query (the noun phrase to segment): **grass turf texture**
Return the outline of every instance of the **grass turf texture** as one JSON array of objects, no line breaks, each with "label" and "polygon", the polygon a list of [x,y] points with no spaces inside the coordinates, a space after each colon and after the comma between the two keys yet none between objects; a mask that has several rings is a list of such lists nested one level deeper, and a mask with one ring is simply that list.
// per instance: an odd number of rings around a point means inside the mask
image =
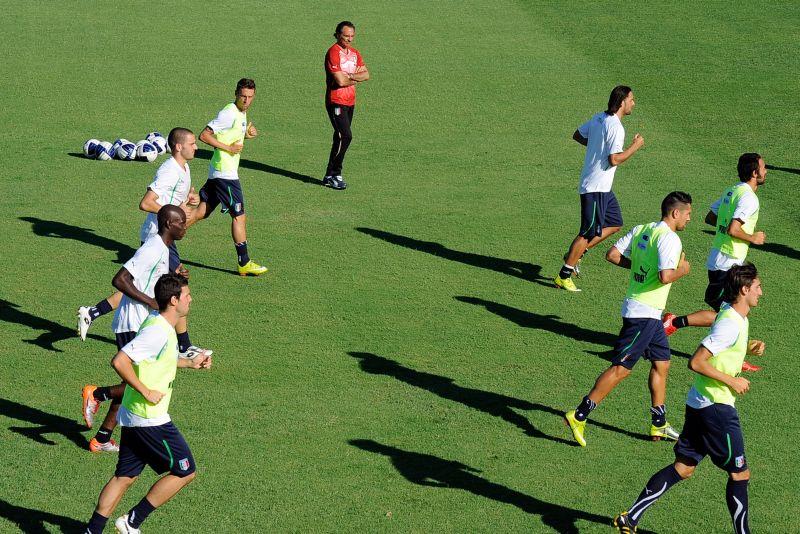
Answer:
[{"label": "grass turf texture", "polygon": [[[577,181],[584,150],[569,138],[577,125],[603,107],[610,88],[618,83],[632,84],[639,105],[624,124],[630,138],[641,131],[647,146],[619,170],[615,186],[628,227],[657,218],[660,199],[672,189],[688,190],[695,198],[695,220],[681,236],[694,272],[673,287],[668,308],[683,313],[701,307],[710,238],[701,221],[712,200],[735,179],[735,159],[744,151],[759,150],[773,169],[760,195],[768,244],[749,253],[763,274],[765,297],[752,316],[751,334],[768,343],[763,372],[752,376],[752,391],[739,402],[751,468],[751,525],[759,531],[792,531],[789,511],[797,490],[794,441],[800,429],[787,405],[798,389],[792,353],[798,266],[796,123],[797,6],[672,3],[663,7],[626,4],[570,5],[515,2],[352,3],[344,10],[295,3],[227,10],[184,3],[119,15],[114,3],[95,7],[69,2],[47,6],[7,4],[0,39],[9,76],[0,89],[6,135],[0,222],[6,232],[0,264],[0,443],[4,449],[0,482],[0,531],[76,528],[90,516],[98,493],[114,469],[115,455],[93,456],[80,448],[92,434],[79,427],[79,391],[84,382],[112,383],[110,316],[96,322],[85,344],[72,334],[75,309],[109,294],[111,277],[138,245],[138,201],[159,164],[90,161],[76,156],[86,138],[137,138],[178,125],[199,130],[230,97],[239,76],[255,77],[259,92],[249,115],[262,134],[245,145],[243,175],[251,256],[271,268],[262,279],[239,279],[226,214],[193,226],[180,248],[192,271],[192,339],[215,350],[215,368],[207,373],[180,371],[170,412],[192,447],[199,466],[199,480],[146,521],[146,531],[513,531],[606,532],[612,516],[629,505],[650,475],[673,459],[670,445],[639,440],[648,425],[647,366],[641,364],[593,415],[586,450],[572,446],[559,413],[574,406],[607,364],[603,357],[616,334],[627,273],[602,261],[605,246],[589,254],[577,296],[547,286],[578,223]],[[373,80],[360,87],[343,194],[319,187],[331,132],[322,104],[322,58],[336,21],[350,17]],[[643,526],[657,532],[730,531],[722,473],[707,462],[646,514]],[[669,420],[680,429],[691,374],[676,356],[668,389]],[[119,505],[120,515],[137,501],[156,477],[147,471]],[[691,354],[704,332],[690,329],[673,336],[674,350]],[[207,151],[191,164],[197,189],[205,182]]]}]

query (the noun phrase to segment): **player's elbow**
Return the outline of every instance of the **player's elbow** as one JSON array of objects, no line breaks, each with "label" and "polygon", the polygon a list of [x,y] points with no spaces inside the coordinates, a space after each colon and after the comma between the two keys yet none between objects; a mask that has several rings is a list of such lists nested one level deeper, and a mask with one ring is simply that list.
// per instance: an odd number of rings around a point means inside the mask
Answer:
[{"label": "player's elbow", "polygon": [[610,166],[618,166],[621,162],[622,164],[622,158],[617,154],[612,154],[608,156],[608,162]]},{"label": "player's elbow", "polygon": [[668,284],[674,281],[673,278],[672,272],[660,271],[659,274],[659,279],[662,284]]},{"label": "player's elbow", "polygon": [[615,264],[617,264],[619,260],[619,252],[615,247],[611,247],[608,251],[605,257],[608,262]]}]

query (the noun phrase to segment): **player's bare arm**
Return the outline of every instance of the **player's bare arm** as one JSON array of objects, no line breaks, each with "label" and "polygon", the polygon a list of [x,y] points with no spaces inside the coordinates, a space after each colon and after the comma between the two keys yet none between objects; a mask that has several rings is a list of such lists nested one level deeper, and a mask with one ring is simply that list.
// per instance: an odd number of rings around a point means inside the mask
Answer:
[{"label": "player's bare arm", "polygon": [[620,165],[626,161],[644,145],[644,139],[638,132],[634,137],[629,147],[621,153],[611,154],[608,157],[609,165],[616,166]]},{"label": "player's bare arm", "polygon": [[356,73],[349,74],[349,79],[358,82],[363,82],[369,80],[370,77],[369,72],[366,66],[361,66],[357,68]]},{"label": "player's bare arm", "polygon": [[159,307],[155,299],[148,296],[137,289],[133,283],[133,278],[129,271],[123,266],[117,273],[112,280],[112,285],[118,290],[130,298],[142,303],[151,308],[157,310]]},{"label": "player's bare arm", "polygon": [[141,200],[139,205],[139,209],[146,212],[153,213],[157,214],[159,210],[162,206],[157,202],[158,196],[153,190],[148,189],[146,193]]},{"label": "player's bare arm", "polygon": [[576,129],[574,133],[573,134],[573,140],[584,146],[587,146],[588,142],[588,138],[584,137],[580,134],[579,130]]},{"label": "player's bare arm", "polygon": [[251,121],[249,122],[246,129],[245,138],[250,139],[254,138],[258,136],[258,131]]},{"label": "player's bare arm", "polygon": [[213,147],[234,154],[239,154],[244,146],[241,144],[228,145],[219,141],[215,138],[212,130],[207,125],[198,138],[203,142]]},{"label": "player's bare arm", "polygon": [[204,369],[210,369],[212,364],[212,357],[208,355],[203,354],[199,355],[192,359],[180,358],[178,360],[178,367],[181,368]]},{"label": "player's bare arm", "polygon": [[676,269],[667,269],[659,271],[659,278],[662,284],[670,284],[689,274],[690,270],[690,265],[681,252],[681,258]]},{"label": "player's bare arm", "polygon": [[133,367],[132,361],[128,355],[123,351],[119,351],[114,357],[111,362],[112,367],[122,379],[126,383],[142,395],[146,400],[152,404],[157,404],[165,394],[156,390],[150,390],[139,380]]},{"label": "player's bare arm", "polygon": [[746,393],[749,389],[750,384],[748,380],[742,377],[733,377],[718,370],[709,363],[709,359],[714,355],[704,346],[700,345],[689,361],[688,365],[691,370],[700,374],[719,381],[727,385],[739,395]]},{"label": "player's bare arm", "polygon": [[[357,82],[353,80],[345,73],[340,71],[335,72],[331,73],[335,82],[338,87],[348,87],[356,84]],[[202,133],[201,135],[201,141],[202,139]]]},{"label": "player's bare arm", "polygon": [[626,269],[631,269],[631,260],[623,255],[614,245],[609,250],[606,255],[606,260],[613,264]]},{"label": "player's bare arm", "polygon": [[763,245],[765,242],[765,233],[761,231],[749,234],[742,229],[742,221],[738,219],[733,219],[728,228],[728,235],[737,239],[748,242],[754,245]]}]

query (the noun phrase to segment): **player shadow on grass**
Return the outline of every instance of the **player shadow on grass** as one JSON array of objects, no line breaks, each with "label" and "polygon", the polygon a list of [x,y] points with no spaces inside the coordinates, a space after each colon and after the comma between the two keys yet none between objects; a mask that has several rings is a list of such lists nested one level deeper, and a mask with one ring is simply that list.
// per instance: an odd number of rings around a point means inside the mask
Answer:
[{"label": "player shadow on grass", "polygon": [[[800,251],[784,244],[767,242],[762,245],[752,245],[754,250],[759,250],[782,256],[794,260],[800,260]],[[702,230],[703,233],[709,235],[715,235],[715,232],[710,230]]]},{"label": "player shadow on grass", "polygon": [[[501,503],[512,505],[526,513],[540,516],[542,523],[559,533],[578,534],[577,521],[588,521],[610,527],[612,518],[547,502],[490,481],[478,475],[481,471],[457,461],[443,459],[432,455],[408,451],[395,447],[364,439],[354,439],[347,442],[351,445],[365,451],[383,455],[389,458],[394,468],[408,481],[418,485],[437,488],[458,489]],[[643,534],[648,531],[640,530]]]},{"label": "player shadow on grass", "polygon": [[[35,339],[22,341],[38,346],[43,349],[55,352],[64,352],[55,346],[55,343],[78,336],[75,329],[67,327],[47,319],[42,318],[19,309],[19,305],[0,298],[0,321],[19,324],[37,330],[45,331]],[[88,334],[90,338],[108,343],[115,344],[111,339],[94,334]]]},{"label": "player shadow on grass", "polygon": [[88,443],[82,432],[87,429],[75,421],[61,416],[51,414],[38,409],[5,399],[0,398],[0,416],[38,425],[33,427],[8,427],[11,431],[44,445],[56,445],[56,443],[44,436],[48,434],[60,434],[68,439],[81,449],[87,449]]},{"label": "player shadow on grass", "polygon": [[[306,175],[272,166],[264,163],[245,159],[240,159],[239,163],[239,167],[281,176],[305,183],[322,186],[322,180]],[[213,152],[205,149],[198,149],[195,153],[195,158],[209,160],[213,157]]]},{"label": "player shadow on grass", "polygon": [[527,435],[537,438],[545,439],[569,446],[578,446],[575,442],[548,435],[534,427],[525,417],[517,413],[512,409],[541,411],[562,416],[561,412],[549,407],[508,396],[482,390],[456,385],[452,378],[419,371],[403,366],[396,361],[366,352],[349,352],[348,354],[358,359],[360,368],[365,372],[372,374],[390,376],[402,382],[430,392],[444,399],[457,402],[469,407],[499,418],[517,427]]},{"label": "player shadow on grass", "polygon": [[20,531],[27,534],[38,534],[50,531],[44,525],[52,525],[58,527],[62,533],[80,533],[85,531],[85,523],[79,521],[71,518],[37,510],[14,505],[7,501],[0,499],[0,516],[10,522],[15,524]]},{"label": "player shadow on grass", "polygon": [[490,270],[540,284],[548,287],[552,287],[552,280],[541,275],[541,266],[529,263],[450,249],[439,243],[420,240],[376,229],[357,227],[357,231],[399,246],[427,253],[438,257],[472,266]]},{"label": "player shadow on grass", "polygon": [[765,167],[770,170],[780,171],[800,175],[800,169],[794,168],[784,167],[767,164]]},{"label": "player shadow on grass", "polygon": [[[50,237],[73,240],[99,247],[105,250],[116,253],[117,258],[114,263],[123,264],[129,260],[137,250],[124,243],[96,234],[93,229],[84,228],[60,222],[40,219],[33,217],[20,217],[19,220],[31,223],[34,234],[43,237]],[[230,274],[238,274],[238,271],[205,265],[194,261],[182,260],[185,265]]]}]

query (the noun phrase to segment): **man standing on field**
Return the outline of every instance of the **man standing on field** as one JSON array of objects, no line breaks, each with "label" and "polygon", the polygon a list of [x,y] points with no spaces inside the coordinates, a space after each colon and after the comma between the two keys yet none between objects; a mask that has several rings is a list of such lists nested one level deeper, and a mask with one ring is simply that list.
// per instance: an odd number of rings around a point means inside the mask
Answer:
[{"label": "man standing on field", "polygon": [[630,87],[621,85],[612,89],[607,110],[596,114],[573,133],[573,140],[587,147],[579,187],[581,210],[581,223],[579,232],[564,257],[564,264],[554,280],[556,287],[575,292],[580,291],[572,279],[573,273],[579,275],[578,264],[586,251],[620,230],[623,224],[620,207],[611,189],[617,167],[626,161],[644,145],[643,137],[637,133],[629,147],[623,151],[625,133],[621,119],[631,113],[635,105],[634,95]]},{"label": "man standing on field", "polygon": [[266,272],[267,268],[250,260],[246,232],[246,223],[244,197],[238,173],[239,163],[244,139],[252,139],[258,135],[258,131],[247,118],[247,112],[255,96],[255,82],[251,79],[242,78],[237,84],[235,92],[235,101],[226,105],[201,133],[199,139],[215,149],[209,167],[208,180],[199,192],[201,202],[191,217],[189,226],[200,219],[208,218],[218,205],[222,204],[222,212],[229,212],[232,219],[231,232],[235,247],[238,261],[238,271],[241,276],[253,275],[257,276]]},{"label": "man standing on field", "polygon": [[356,84],[369,80],[369,72],[358,50],[351,46],[355,36],[355,25],[349,21],[342,21],[337,25],[334,35],[337,42],[328,49],[325,59],[326,81],[326,110],[334,131],[329,160],[322,184],[337,190],[344,190],[348,186],[341,176],[344,157],[352,139],[351,125],[354,114]]},{"label": "man standing on field", "polygon": [[177,366],[208,370],[211,366],[211,357],[203,354],[192,360],[179,358],[175,326],[178,320],[188,314],[191,300],[187,279],[171,272],[162,276],[156,283],[154,291],[159,313],[147,317],[135,337],[121,349],[112,360],[112,366],[126,384],[118,421],[123,426],[119,456],[115,473],[100,493],[96,508],[85,530],[90,534],[101,534],[110,516],[123,496],[147,465],[159,474],[169,472],[153,485],[145,497],[127,513],[115,521],[116,530],[121,533],[138,534],[140,525],[154,510],[169,500],[195,478],[195,461],[183,436],[172,422],[168,412]]}]

